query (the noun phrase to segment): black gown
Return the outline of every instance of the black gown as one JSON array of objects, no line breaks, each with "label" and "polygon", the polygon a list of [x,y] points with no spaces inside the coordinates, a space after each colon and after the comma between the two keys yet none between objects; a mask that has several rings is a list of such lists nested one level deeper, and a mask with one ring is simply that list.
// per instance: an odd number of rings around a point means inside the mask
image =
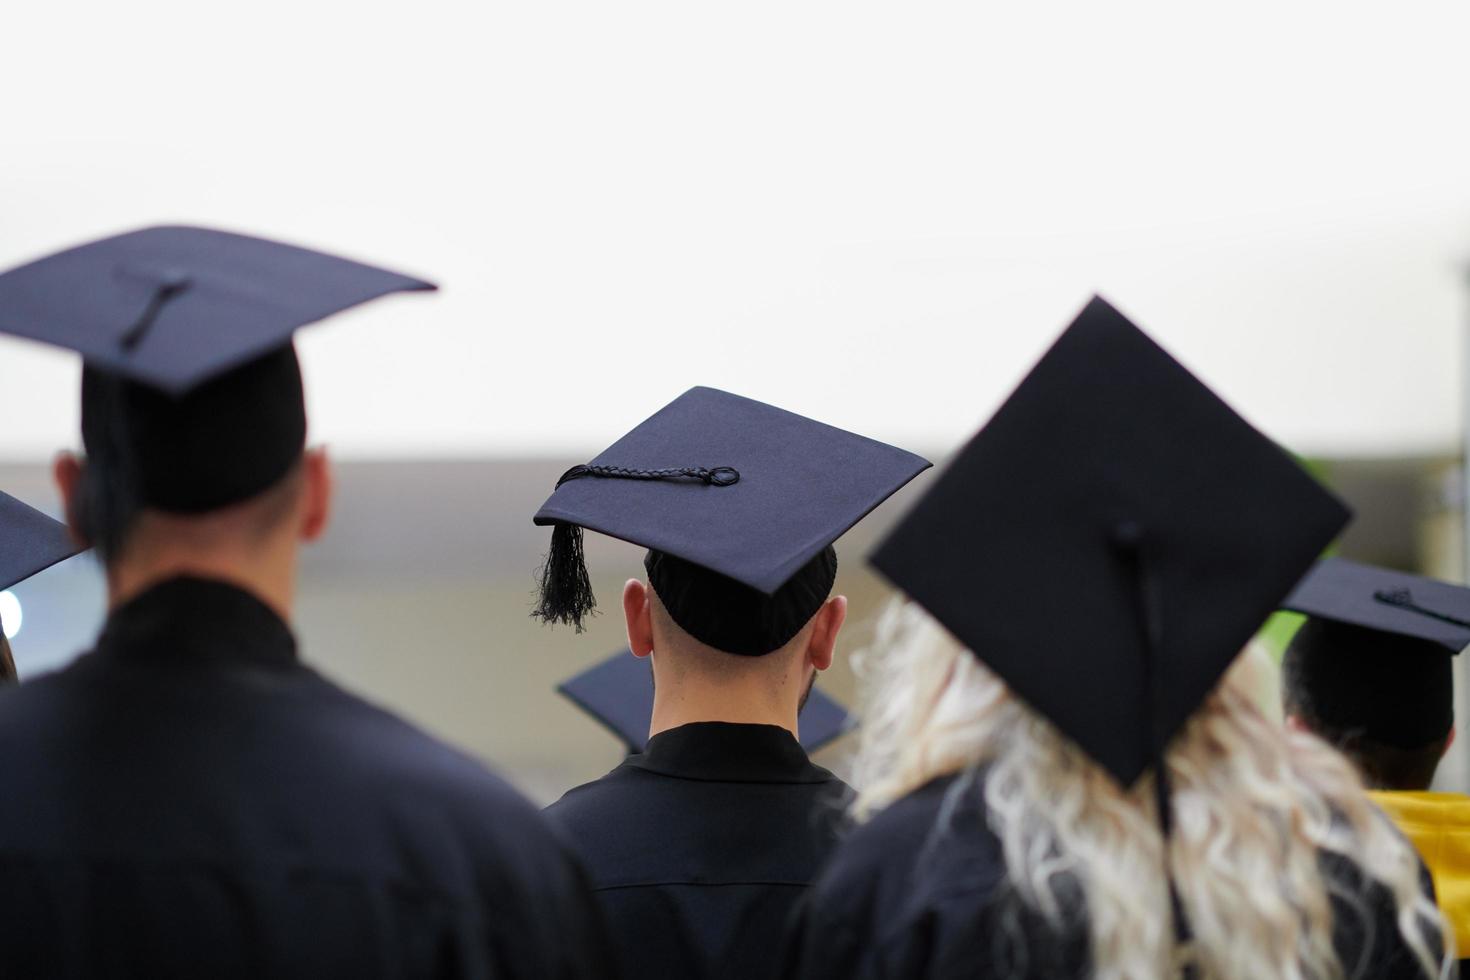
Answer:
[{"label": "black gown", "polygon": [[654,736],[645,749],[602,778],[572,790],[546,811],[581,853],[611,929],[625,976],[643,978],[761,980],[775,975],[780,965],[780,941],[790,909],[815,878],[836,837],[847,787],[830,772],[811,763],[795,737],[780,727],[709,722],[689,724]]},{"label": "black gown", "polygon": [[[963,803],[948,809],[945,795],[958,777],[935,779],[892,805],[847,838],[793,915],[783,974],[789,980],[926,980],[997,977],[1012,980],[1081,980],[1092,975],[1084,899],[1079,889],[1058,881],[1066,927],[1059,931],[1017,901],[998,901],[1007,885],[1000,840],[988,829],[982,807]],[[1334,943],[1350,980],[1419,980],[1423,975],[1401,939],[1384,890],[1374,886],[1367,903],[1375,920],[1370,930],[1335,897]],[[1323,871],[1351,892],[1357,892],[1362,878],[1356,868],[1339,859],[1322,859]],[[949,829],[942,837],[930,833],[942,817]],[[976,788],[970,787],[962,800],[976,800]]]},{"label": "black gown", "polygon": [[95,648],[66,669],[0,693],[0,978],[228,979],[233,978],[580,978],[606,975],[607,938],[579,867],[528,802],[474,761],[340,689],[300,663],[288,625],[250,594],[220,582],[180,577],[158,585],[114,612]]}]

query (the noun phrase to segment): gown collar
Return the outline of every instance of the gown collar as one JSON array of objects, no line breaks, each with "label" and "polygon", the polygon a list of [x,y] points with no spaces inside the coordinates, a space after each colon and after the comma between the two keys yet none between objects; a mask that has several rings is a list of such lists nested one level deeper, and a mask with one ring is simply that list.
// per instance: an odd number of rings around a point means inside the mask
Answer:
[{"label": "gown collar", "polygon": [[830,772],[812,763],[798,741],[788,730],[775,725],[716,722],[695,722],[659,733],[649,740],[643,753],[630,756],[624,765],[674,777],[710,781],[784,783],[817,783],[835,779]]},{"label": "gown collar", "polygon": [[297,644],[289,625],[262,601],[240,587],[218,580],[181,576],[154,585],[111,612],[95,647],[97,654],[143,660],[289,667],[298,663]]}]

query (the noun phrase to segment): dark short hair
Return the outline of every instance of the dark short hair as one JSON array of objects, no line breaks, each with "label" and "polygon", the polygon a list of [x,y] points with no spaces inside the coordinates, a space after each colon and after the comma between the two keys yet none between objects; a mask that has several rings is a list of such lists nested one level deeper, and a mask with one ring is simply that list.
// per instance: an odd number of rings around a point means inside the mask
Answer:
[{"label": "dark short hair", "polygon": [[1430,641],[1312,617],[1303,624],[1286,649],[1282,665],[1284,709],[1349,757],[1372,788],[1422,791],[1430,786],[1453,727],[1453,677],[1450,651]]},{"label": "dark short hair", "polygon": [[293,347],[286,343],[179,394],[84,364],[81,391],[81,427],[87,462],[74,519],[105,560],[119,552],[138,513],[145,507],[180,514],[202,514],[257,497],[279,483],[301,458],[306,438],[305,404],[299,363]]},{"label": "dark short hair", "polygon": [[835,582],[837,559],[834,547],[829,544],[770,596],[702,566],[661,551],[650,550],[644,560],[650,584],[672,620],[695,639],[719,651],[745,656],[762,656],[781,648],[803,629],[829,597]]},{"label": "dark short hair", "polygon": [[[95,549],[99,558],[106,565],[121,553],[144,505],[131,488],[137,485],[124,473],[129,462],[116,456],[100,454],[88,457],[84,463],[74,511],[68,515],[79,535]],[[258,501],[287,493],[302,471],[302,456],[298,455],[296,462],[282,476],[249,499]],[[282,497],[282,507],[267,509],[264,523],[272,525],[284,515],[286,498]]]}]

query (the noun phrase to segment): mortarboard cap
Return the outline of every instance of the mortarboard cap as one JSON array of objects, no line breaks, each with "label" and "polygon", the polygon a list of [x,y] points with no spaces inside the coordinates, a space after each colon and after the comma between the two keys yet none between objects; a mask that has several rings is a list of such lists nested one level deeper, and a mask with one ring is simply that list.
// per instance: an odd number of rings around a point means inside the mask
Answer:
[{"label": "mortarboard cap", "polygon": [[[654,701],[654,687],[649,664],[624,649],[558,685],[557,690],[620,739],[629,753],[641,753],[647,741]],[[850,717],[843,707],[814,687],[800,715],[800,743],[809,752],[814,752],[841,736],[849,727]]]},{"label": "mortarboard cap", "polygon": [[831,543],[930,464],[912,453],[743,397],[699,386],[681,395],[591,461],[568,470],[533,519],[537,525],[554,525],[551,551],[542,574],[541,603],[535,613],[544,620],[577,624],[594,605],[581,556],[581,528],[591,529],[651,549],[645,564],[654,590],[676,623],[704,644],[735,654],[760,655],[780,648],[805,625],[829,594],[837,566]]},{"label": "mortarboard cap", "polygon": [[1339,558],[1321,560],[1282,603],[1283,608],[1310,616],[1293,637],[1282,660],[1287,692],[1315,726],[1339,734],[1354,733],[1397,748],[1416,749],[1446,738],[1454,722],[1452,657],[1470,643],[1470,588]]},{"label": "mortarboard cap", "polygon": [[432,283],[320,252],[244,235],[199,227],[167,226],[142,229],[70,248],[0,274],[0,331],[74,350],[92,367],[178,397],[221,374],[288,344],[296,329],[391,292],[434,289]]},{"label": "mortarboard cap", "polygon": [[0,492],[0,590],[9,589],[55,564],[81,551],[71,540],[65,525],[7,494]]},{"label": "mortarboard cap", "polygon": [[1095,297],[872,556],[873,565],[939,621],[1025,700],[1127,787],[1152,765],[1271,611],[1349,518],[1347,509],[1114,308]]},{"label": "mortarboard cap", "polygon": [[305,445],[305,409],[292,335],[296,329],[388,293],[435,288],[429,282],[311,250],[218,230],[189,227],[153,227],[78,246],[0,274],[0,331],[77,351],[84,357],[82,431],[90,462],[107,471],[107,486],[92,493],[127,513],[144,505],[177,512],[207,511],[251,497],[284,476]]},{"label": "mortarboard cap", "polygon": [[[78,552],[64,525],[5,493],[0,492],[0,591],[8,589]],[[0,685],[15,680],[15,673],[3,627],[0,622]]]},{"label": "mortarboard cap", "polygon": [[1470,644],[1470,588],[1412,574],[1333,557],[1319,561],[1280,605],[1283,609],[1352,626],[1429,641],[1456,655]]}]

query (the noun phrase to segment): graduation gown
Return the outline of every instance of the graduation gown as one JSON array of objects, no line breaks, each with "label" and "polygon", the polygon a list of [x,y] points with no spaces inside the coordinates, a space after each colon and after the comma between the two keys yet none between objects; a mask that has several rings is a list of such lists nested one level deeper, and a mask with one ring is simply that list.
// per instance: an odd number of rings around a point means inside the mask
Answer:
[{"label": "graduation gown", "polygon": [[[1081,980],[1092,975],[1084,898],[1079,888],[1058,884],[1067,928],[1059,931],[1024,906],[999,900],[1007,881],[1000,841],[990,830],[982,807],[963,802],[979,798],[973,787],[950,813],[945,811],[945,795],[958,777],[951,776],[932,781],[892,805],[849,836],[794,914],[785,957],[787,980],[929,980],[994,977],[1012,980]],[[1402,942],[1384,889],[1369,890],[1372,930],[1335,896],[1334,942],[1349,980],[1420,980],[1424,976]],[[1355,867],[1337,858],[1323,858],[1322,871],[1356,894],[1363,879]],[[940,838],[930,833],[942,818],[951,829]]]},{"label": "graduation gown", "polygon": [[733,978],[755,980],[776,975],[781,937],[791,907],[812,882],[835,841],[847,787],[830,772],[811,763],[795,737],[778,726],[708,722],[685,725],[653,736],[646,748],[597,781],[573,789],[546,811],[580,852],[614,936],[624,974],[631,978]]},{"label": "graduation gown", "polygon": [[243,978],[579,978],[605,975],[606,937],[574,860],[527,802],[478,763],[335,686],[299,662],[287,623],[250,594],[220,582],[179,577],[154,587],[112,613],[95,648],[66,669],[0,693],[0,977],[64,979],[75,978]]},{"label": "graduation gown", "polygon": [[1461,976],[1470,978],[1470,929],[1470,797],[1458,793],[1397,791],[1375,791],[1368,794],[1389,816],[1414,845],[1432,877],[1440,909],[1456,938]]}]

